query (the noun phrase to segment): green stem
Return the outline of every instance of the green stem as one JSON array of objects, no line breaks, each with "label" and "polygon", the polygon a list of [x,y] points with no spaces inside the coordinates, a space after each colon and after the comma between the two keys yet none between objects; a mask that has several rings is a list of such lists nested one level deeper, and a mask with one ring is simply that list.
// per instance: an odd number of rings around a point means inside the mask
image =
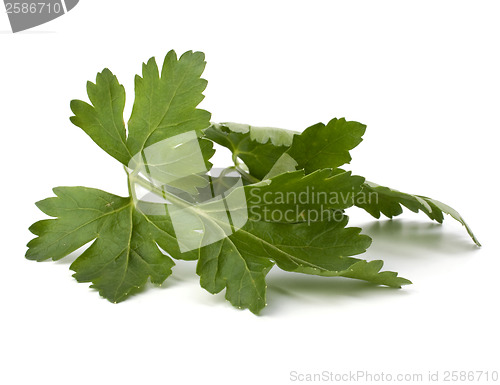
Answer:
[{"label": "green stem", "polygon": [[127,175],[127,184],[129,195],[129,197],[135,199],[136,198],[135,191],[131,185],[131,175],[135,172],[129,173],[126,166],[124,166],[124,169]]},{"label": "green stem", "polygon": [[260,180],[249,173],[242,168],[242,163],[239,161],[236,153],[233,153],[232,160],[233,160],[235,169],[241,174],[243,178],[245,178],[248,182],[253,183],[257,183],[261,181],[262,180]]},{"label": "green stem", "polygon": [[133,184],[137,184],[143,187],[166,200],[170,202],[183,208],[192,208],[192,204],[156,186],[142,178],[137,175],[137,172],[133,171],[135,172],[129,173],[127,171],[129,193],[134,202],[137,202],[137,198],[135,193],[135,189]]}]

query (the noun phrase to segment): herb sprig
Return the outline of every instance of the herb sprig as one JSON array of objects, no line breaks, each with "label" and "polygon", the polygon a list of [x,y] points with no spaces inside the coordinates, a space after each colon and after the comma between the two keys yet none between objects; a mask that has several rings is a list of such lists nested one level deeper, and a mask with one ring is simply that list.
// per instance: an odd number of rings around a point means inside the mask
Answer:
[{"label": "herb sprig", "polygon": [[[437,200],[418,195],[412,195],[375,184],[340,168],[351,161],[349,151],[361,143],[366,125],[342,118],[314,125],[299,133],[282,129],[257,127],[232,123],[211,124],[209,112],[197,108],[207,84],[201,77],[206,64],[202,52],[186,52],[179,59],[174,51],[169,51],[160,70],[153,58],[143,65],[142,76],[135,77],[135,99],[128,125],[124,124],[125,90],[110,70],[105,69],[97,75],[95,83],[88,82],[87,91],[90,103],[73,99],[71,121],[86,132],[97,145],[125,166],[130,195],[126,198],[88,187],[58,187],[53,190],[56,196],[37,202],[39,209],[52,218],[36,222],[29,229],[36,237],[28,243],[27,259],[39,261],[61,259],[85,245],[91,245],[69,266],[78,282],[89,282],[104,297],[113,302],[120,302],[148,281],[159,285],[171,275],[175,259],[196,261],[201,286],[214,295],[224,290],[226,297],[234,306],[258,313],[266,304],[266,275],[274,265],[286,271],[323,276],[341,276],[393,287],[412,283],[393,272],[381,271],[383,262],[379,260],[369,261],[353,257],[365,252],[372,240],[358,228],[347,226],[346,209],[356,205],[378,219],[382,214],[390,218],[402,213],[403,206],[414,212],[423,211],[430,219],[441,223],[446,213],[464,225],[475,243],[481,246],[459,213]],[[206,184],[198,172],[184,178],[169,175],[181,164],[196,163],[191,148],[200,148],[200,161],[210,172],[215,143],[232,151],[234,164],[222,173],[237,172],[243,183],[224,195],[225,207],[211,201],[193,204]],[[153,203],[141,202],[136,195],[137,185],[187,213],[178,217],[167,209],[160,212],[144,209]],[[162,174],[159,178],[168,188],[140,177],[139,171],[150,173],[160,158],[169,178]],[[242,204],[231,211],[240,213],[227,223],[222,215],[236,196],[244,197]],[[183,228],[191,226],[194,220],[203,229],[180,236],[179,219]],[[311,191],[324,199],[288,199]],[[199,247],[187,247],[194,239]],[[326,219],[317,214],[332,213]],[[238,224],[236,218],[247,218]]]}]

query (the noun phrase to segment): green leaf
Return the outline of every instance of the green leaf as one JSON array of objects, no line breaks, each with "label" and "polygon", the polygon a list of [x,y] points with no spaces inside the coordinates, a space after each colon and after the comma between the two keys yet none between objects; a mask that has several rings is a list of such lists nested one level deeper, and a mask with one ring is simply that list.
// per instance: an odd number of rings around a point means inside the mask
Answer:
[{"label": "green leaf", "polygon": [[[360,234],[360,228],[346,228],[347,216],[331,216],[331,221],[296,217],[284,218],[292,222],[304,221],[301,223],[280,223],[255,220],[255,208],[273,210],[291,210],[295,216],[295,205],[301,209],[321,210],[315,201],[279,202],[271,195],[283,192],[302,193],[315,186],[318,190],[332,187],[351,195],[351,201],[332,203],[336,208],[346,207],[353,204],[353,200],[364,179],[345,171],[324,169],[308,175],[302,170],[280,175],[255,185],[237,187],[227,194],[198,204],[192,204],[166,191],[161,192],[168,204],[148,203],[154,212],[169,212],[176,223],[177,239],[185,243],[188,250],[198,250],[199,256],[197,271],[201,278],[200,284],[211,293],[217,293],[226,288],[226,298],[236,307],[249,309],[256,314],[265,306],[265,276],[274,264],[287,271],[319,275],[349,276],[391,286],[398,286],[410,282],[391,274],[373,272],[373,263],[366,267],[359,265],[355,268],[350,267],[362,260],[350,257],[364,252],[371,242],[370,238]],[[249,205],[245,204],[245,194],[241,195],[242,190],[250,192],[247,201],[260,200]]]},{"label": "green leaf", "polygon": [[82,101],[77,100],[73,100],[70,105],[71,109],[75,115],[70,118],[71,122],[82,129],[106,152],[126,166],[131,157],[130,152],[126,144],[126,131],[123,118],[123,114],[125,103],[125,90],[108,68],[104,70],[96,76],[96,83],[87,82],[87,92],[92,105]]},{"label": "green leaf", "polygon": [[206,80],[200,79],[205,67],[204,53],[187,51],[178,60],[174,51],[170,51],[165,58],[160,76],[159,69],[153,57],[143,66],[143,77],[136,76],[135,83],[135,99],[131,117],[128,124],[129,134],[127,141],[128,148],[132,154],[138,153],[146,147],[172,136],[191,131],[195,131],[199,133],[210,125],[210,112],[195,108],[204,98],[202,93],[205,89],[207,84]]},{"label": "green leaf", "polygon": [[245,244],[241,237],[230,237],[204,247],[200,251],[200,256],[197,266],[197,272],[200,277],[200,285],[214,295],[226,288],[226,298],[232,305],[241,309],[247,308],[257,315],[266,305],[266,287],[265,277],[275,263],[255,252],[250,248],[254,244]]},{"label": "green leaf", "polygon": [[319,123],[308,128],[302,133],[293,138],[293,142],[287,153],[298,162],[298,168],[302,168],[308,173],[324,168],[336,168],[351,161],[351,157],[349,151],[358,145],[362,140],[362,136],[365,132],[366,126],[360,123],[352,121],[347,121],[343,118],[339,119],[334,118],[326,125]]},{"label": "green leaf", "polygon": [[369,237],[359,234],[360,228],[346,228],[347,216],[340,221],[291,224],[276,223],[259,221],[250,221],[241,229],[224,239],[201,249],[197,272],[201,277],[201,286],[211,293],[217,293],[226,288],[226,297],[235,307],[248,309],[257,314],[265,305],[266,288],[265,277],[275,262],[282,269],[287,271],[326,276],[342,276],[364,280],[378,284],[397,287],[411,283],[391,272],[380,272],[381,261],[370,262],[350,257],[364,252],[371,242]]},{"label": "green leaf", "polygon": [[78,100],[71,101],[71,109],[75,115],[69,119],[77,126],[81,128],[104,150],[126,166],[132,157],[151,145],[176,135],[193,131],[200,135],[202,130],[210,125],[210,112],[195,108],[204,99],[203,92],[207,84],[206,80],[200,78],[205,66],[204,53],[187,51],[178,60],[174,51],[170,51],[165,58],[160,76],[155,58],[151,58],[143,67],[143,77],[135,76],[135,98],[132,113],[128,125],[129,132],[127,136],[123,115],[125,103],[125,90],[110,70],[106,69],[97,75],[96,83],[87,82],[88,95],[92,105]]},{"label": "green leaf", "polygon": [[[402,288],[400,286],[412,284],[412,282],[404,278],[398,276],[396,272],[387,271],[379,272],[383,266],[383,261],[379,260],[370,261],[360,260],[354,263],[344,270],[336,271],[320,271],[316,274],[327,277],[333,277],[337,276],[362,280],[377,284],[383,285],[396,288]],[[314,274],[314,269],[307,267],[303,268],[299,268],[297,272]]]},{"label": "green leaf", "polygon": [[90,242],[94,242],[71,264],[71,269],[75,272],[74,277],[81,282],[91,282],[102,296],[113,302],[118,302],[126,298],[132,289],[142,287],[149,277],[152,283],[161,284],[171,273],[171,269],[174,264],[172,260],[161,252],[155,242],[175,257],[182,257],[167,216],[152,220],[135,209],[130,198],[124,198],[99,190],[81,187],[60,187],[53,189],[57,197],[45,199],[36,204],[45,214],[57,218],[36,222],[29,230],[38,237],[29,242],[26,257],[31,260],[42,261],[48,259],[59,260]]},{"label": "green leaf", "polygon": [[223,123],[219,124],[212,124],[205,132],[206,137],[227,148],[233,153],[233,159],[237,164],[238,158],[245,163],[251,175],[259,179],[263,179],[281,156],[289,147],[292,143],[293,138],[297,133],[292,131],[275,128],[258,127],[234,123]]},{"label": "green leaf", "polygon": [[449,214],[464,226],[470,236],[477,245],[482,246],[474,235],[471,229],[460,214],[455,210],[449,206],[439,201],[424,196],[407,194],[387,187],[381,186],[371,182],[366,181],[363,185],[362,190],[355,200],[355,205],[363,209],[378,219],[383,214],[390,218],[400,215],[403,211],[402,206],[406,207],[410,210],[416,213],[420,211],[424,212],[430,219],[442,223],[444,218],[443,214]]}]

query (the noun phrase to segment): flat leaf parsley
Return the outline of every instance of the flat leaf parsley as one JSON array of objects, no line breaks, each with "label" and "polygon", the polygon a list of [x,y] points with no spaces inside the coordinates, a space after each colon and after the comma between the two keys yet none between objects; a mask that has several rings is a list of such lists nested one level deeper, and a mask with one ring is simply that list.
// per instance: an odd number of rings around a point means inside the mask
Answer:
[{"label": "flat leaf parsley", "polygon": [[[160,70],[154,58],[143,65],[142,76],[135,77],[135,99],[128,124],[124,124],[125,90],[110,70],[105,69],[86,87],[90,103],[73,99],[71,122],[85,131],[96,144],[125,166],[130,195],[122,197],[88,187],[58,187],[53,190],[56,195],[36,203],[40,210],[52,218],[36,222],[29,229],[36,237],[28,243],[27,259],[39,261],[62,259],[85,245],[91,245],[70,265],[78,282],[89,282],[104,297],[113,302],[120,302],[149,281],[159,285],[171,275],[175,259],[196,261],[201,286],[211,293],[225,292],[226,299],[233,305],[257,313],[266,306],[266,275],[275,265],[285,271],[331,277],[339,276],[363,280],[376,284],[397,287],[412,283],[393,272],[381,271],[383,262],[379,260],[368,261],[354,257],[365,252],[372,242],[359,228],[347,227],[346,209],[357,205],[378,219],[382,214],[390,218],[401,214],[403,206],[414,212],[423,211],[430,219],[441,223],[446,213],[464,225],[475,243],[481,246],[459,213],[439,201],[418,195],[411,195],[378,185],[341,168],[351,161],[350,151],[361,142],[366,126],[343,118],[313,125],[300,133],[282,129],[231,123],[212,123],[210,113],[196,107],[203,99],[207,81],[201,78],[206,63],[202,52],[186,52],[179,59],[174,51],[169,51]],[[215,151],[214,144],[228,148],[232,154],[233,165],[223,170],[215,170],[209,162]]]}]

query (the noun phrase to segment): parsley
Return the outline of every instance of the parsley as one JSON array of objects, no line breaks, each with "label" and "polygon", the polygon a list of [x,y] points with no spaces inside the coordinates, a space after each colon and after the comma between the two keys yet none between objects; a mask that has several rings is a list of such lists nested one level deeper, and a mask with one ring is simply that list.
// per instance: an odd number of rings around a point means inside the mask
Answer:
[{"label": "parsley", "polygon": [[[86,84],[90,103],[77,100],[71,102],[72,122],[85,131],[96,144],[126,167],[130,196],[120,197],[100,190],[83,187],[58,187],[53,190],[56,196],[37,202],[38,209],[54,219],[40,220],[29,228],[36,237],[28,243],[26,258],[37,261],[62,259],[87,243],[91,245],[70,265],[78,282],[91,282],[102,296],[113,302],[123,301],[136,288],[144,286],[147,281],[160,285],[171,274],[175,259],[196,261],[201,286],[211,293],[218,293],[225,289],[226,297],[234,306],[258,313],[266,304],[266,275],[274,265],[286,271],[325,276],[342,276],[394,287],[412,283],[393,272],[381,272],[383,261],[368,261],[353,257],[366,251],[372,241],[357,228],[347,227],[346,208],[358,206],[377,218],[382,214],[391,218],[402,213],[402,205],[415,212],[422,211],[431,219],[442,223],[444,213],[449,214],[464,225],[475,243],[479,243],[460,215],[450,207],[438,201],[418,195],[410,195],[375,184],[340,168],[351,160],[349,151],[361,142],[366,126],[342,118],[309,127],[302,133],[274,128],[264,128],[232,123],[211,124],[209,112],[197,108],[207,84],[201,76],[206,64],[202,52],[187,52],[179,58],[170,50],[159,70],[154,57],[143,65],[142,75],[135,78],[135,98],[131,116],[126,127],[124,122],[125,90],[111,71],[105,69],[97,75],[96,82]],[[215,177],[210,160],[214,153],[214,142],[232,151],[234,164]],[[148,200],[136,195],[139,187],[157,200]]]}]

